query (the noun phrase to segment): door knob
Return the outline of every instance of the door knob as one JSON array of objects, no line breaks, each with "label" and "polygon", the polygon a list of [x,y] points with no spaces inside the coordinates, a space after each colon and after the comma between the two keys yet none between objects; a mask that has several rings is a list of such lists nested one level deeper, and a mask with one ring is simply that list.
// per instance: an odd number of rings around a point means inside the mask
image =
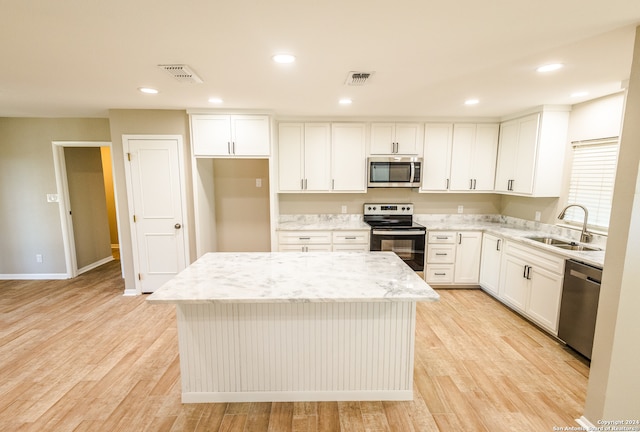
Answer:
[{"label": "door knob", "polygon": [[175,229],[179,229],[181,228],[181,224],[179,223],[177,223],[174,225]]}]

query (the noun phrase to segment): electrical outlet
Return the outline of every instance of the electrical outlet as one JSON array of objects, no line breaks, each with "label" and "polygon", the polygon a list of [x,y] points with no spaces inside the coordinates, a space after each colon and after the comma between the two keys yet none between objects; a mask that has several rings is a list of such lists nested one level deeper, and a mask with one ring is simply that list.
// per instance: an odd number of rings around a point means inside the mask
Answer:
[{"label": "electrical outlet", "polygon": [[341,211],[343,214],[347,213],[347,207],[346,205],[342,205],[341,207]]},{"label": "electrical outlet", "polygon": [[258,188],[262,187],[262,179],[260,178],[256,178],[255,183]]},{"label": "electrical outlet", "polygon": [[535,214],[535,221],[539,222],[541,219],[541,213],[540,211],[536,211]]},{"label": "electrical outlet", "polygon": [[464,213],[463,212],[463,205],[459,205],[457,211],[460,214]]},{"label": "electrical outlet", "polygon": [[36,262],[39,263],[43,263],[43,255],[41,254],[36,254]]},{"label": "electrical outlet", "polygon": [[54,202],[59,202],[59,198],[58,194],[46,194],[47,202],[51,203]]}]

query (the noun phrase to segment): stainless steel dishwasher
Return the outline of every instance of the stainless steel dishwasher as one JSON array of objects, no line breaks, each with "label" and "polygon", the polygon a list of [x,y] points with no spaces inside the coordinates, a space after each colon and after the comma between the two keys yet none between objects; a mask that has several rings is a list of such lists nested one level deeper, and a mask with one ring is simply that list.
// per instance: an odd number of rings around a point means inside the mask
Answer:
[{"label": "stainless steel dishwasher", "polygon": [[572,260],[566,260],[565,273],[559,319],[558,337],[571,347],[589,359],[591,359],[601,280],[602,269]]}]

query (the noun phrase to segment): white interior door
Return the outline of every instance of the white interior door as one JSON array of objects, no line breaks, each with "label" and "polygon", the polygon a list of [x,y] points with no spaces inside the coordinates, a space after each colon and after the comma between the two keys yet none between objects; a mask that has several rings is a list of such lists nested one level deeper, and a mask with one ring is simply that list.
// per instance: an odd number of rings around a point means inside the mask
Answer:
[{"label": "white interior door", "polygon": [[137,279],[135,284],[141,293],[153,292],[169,279],[185,268],[188,248],[184,225],[185,221],[184,196],[183,188],[184,178],[181,167],[181,137],[141,137],[129,136],[123,138],[127,168],[127,182],[131,220],[133,259]]}]

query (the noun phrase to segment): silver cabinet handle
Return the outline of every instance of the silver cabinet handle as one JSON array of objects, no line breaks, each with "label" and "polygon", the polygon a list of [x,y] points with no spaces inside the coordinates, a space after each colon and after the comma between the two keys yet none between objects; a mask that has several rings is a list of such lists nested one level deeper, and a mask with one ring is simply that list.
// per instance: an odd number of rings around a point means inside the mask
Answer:
[{"label": "silver cabinet handle", "polygon": [[228,154],[231,154],[231,142],[228,142]]},{"label": "silver cabinet handle", "polygon": [[439,256],[446,256],[449,254],[447,253],[437,253],[434,255]]},{"label": "silver cabinet handle", "polygon": [[526,278],[527,272],[527,267],[529,266],[525,265],[524,267],[523,274],[523,278]]},{"label": "silver cabinet handle", "polygon": [[310,240],[310,237],[299,237],[299,240]]},{"label": "silver cabinet handle", "polygon": [[352,237],[345,237],[345,240],[356,240],[356,237],[354,236]]},{"label": "silver cabinet handle", "polygon": [[439,276],[446,276],[446,273],[440,273],[436,272],[435,274],[434,272],[434,275]]},{"label": "silver cabinet handle", "polygon": [[459,240],[458,244],[461,244],[462,242],[462,234],[460,233],[457,235],[459,236]]},{"label": "silver cabinet handle", "polygon": [[469,188],[470,190],[473,189],[473,179],[470,179],[470,186]]},{"label": "silver cabinet handle", "polygon": [[301,179],[301,190],[304,190],[304,179]]},{"label": "silver cabinet handle", "polygon": [[501,239],[498,239],[496,243],[496,250],[499,251],[500,251],[500,247]]},{"label": "silver cabinet handle", "polygon": [[449,238],[446,236],[436,236],[436,239],[441,240],[446,240]]},{"label": "silver cabinet handle", "polygon": [[450,180],[448,177],[446,180],[446,187],[447,191],[449,188]]}]

